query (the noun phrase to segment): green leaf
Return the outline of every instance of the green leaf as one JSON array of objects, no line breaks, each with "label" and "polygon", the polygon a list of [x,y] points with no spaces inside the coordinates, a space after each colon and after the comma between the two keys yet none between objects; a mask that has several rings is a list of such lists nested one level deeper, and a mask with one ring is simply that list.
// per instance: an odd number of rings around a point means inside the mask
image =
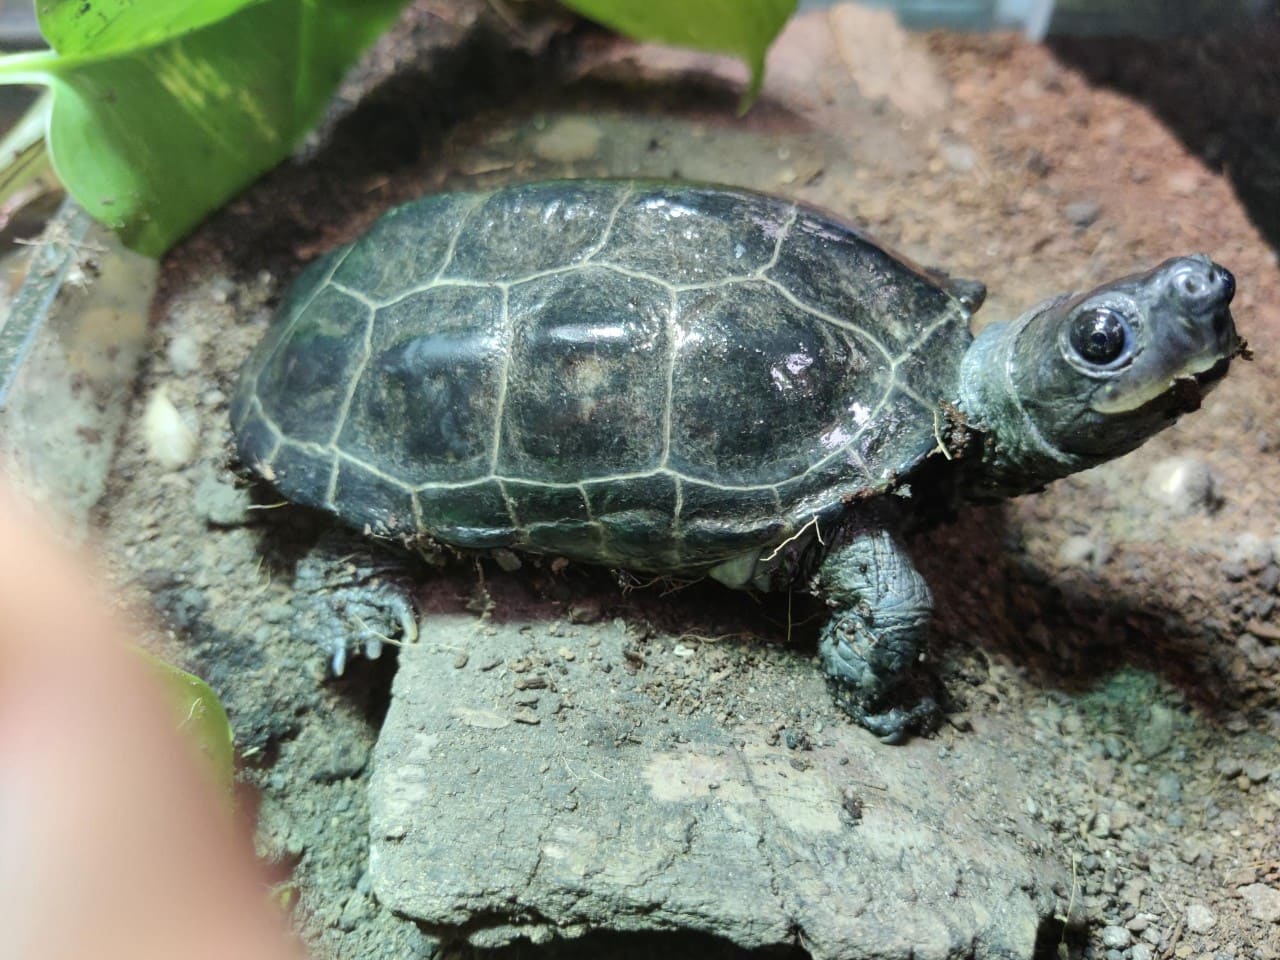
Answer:
[{"label": "green leaf", "polygon": [[155,44],[210,25],[259,0],[171,0],[168,4],[133,0],[38,0],[36,10],[40,31],[52,48],[63,55],[79,53],[105,53],[120,49],[134,49]]},{"label": "green leaf", "polygon": [[744,110],[755,99],[763,79],[766,52],[796,8],[799,0],[564,0],[565,4],[581,14],[635,39],[665,43],[732,55],[742,59],[751,70],[751,84],[743,99]]},{"label": "green leaf", "polygon": [[0,83],[44,83],[55,93],[47,138],[55,169],[70,193],[97,219],[117,229],[129,247],[158,256],[211,211],[289,153],[303,134],[319,119],[332,92],[361,51],[395,19],[405,0],[38,0],[39,23],[54,50],[0,57]]},{"label": "green leaf", "polygon": [[143,651],[139,651],[156,675],[172,705],[175,727],[196,746],[205,760],[216,785],[230,794],[234,786],[234,750],[232,729],[222,704],[209,686],[201,679],[177,668]]}]

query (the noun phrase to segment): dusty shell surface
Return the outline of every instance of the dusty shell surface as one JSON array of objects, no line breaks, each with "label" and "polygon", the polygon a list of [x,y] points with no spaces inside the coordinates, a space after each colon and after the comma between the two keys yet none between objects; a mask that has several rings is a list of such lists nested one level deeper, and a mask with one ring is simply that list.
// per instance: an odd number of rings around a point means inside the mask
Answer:
[{"label": "dusty shell surface", "polygon": [[[283,285],[307,261],[356,235],[389,206],[426,192],[553,176],[643,175],[725,180],[785,194],[851,216],[917,260],[988,281],[993,293],[980,318],[1001,319],[1064,287],[1082,287],[1186,251],[1206,250],[1238,276],[1237,321],[1259,358],[1237,370],[1200,411],[1129,457],[1004,507],[977,510],[914,545],[938,599],[932,656],[954,699],[951,727],[898,753],[860,738],[817,693],[777,701],[758,697],[761,677],[813,670],[812,608],[783,598],[762,605],[708,587],[628,589],[576,567],[452,568],[423,579],[423,612],[527,626],[539,643],[489,654],[505,692],[476,707],[496,716],[489,744],[527,744],[530,729],[554,744],[551,695],[520,687],[531,650],[585,654],[620,617],[634,638],[608,662],[627,677],[653,730],[613,732],[646,770],[656,756],[679,752],[656,728],[661,718],[746,731],[736,749],[839,772],[841,755],[898,765],[929,753],[917,800],[928,801],[941,767],[967,790],[957,816],[1014,808],[990,833],[1036,864],[1037,912],[1071,918],[1066,933],[1045,920],[1037,948],[1094,957],[1268,957],[1280,952],[1272,891],[1280,881],[1280,717],[1277,601],[1280,492],[1273,393],[1280,347],[1280,275],[1230,188],[1139,104],[1090,84],[1043,49],[1009,39],[906,38],[888,21],[848,7],[797,19],[773,55],[766,99],[737,120],[735,66],[541,23],[503,24],[491,4],[419,4],[346,88],[347,103],[302,157],[263,179],[168,258],[154,324],[155,345],[101,510],[104,550],[132,602],[156,611],[169,636],[156,638],[214,684],[232,712],[249,782],[261,790],[259,846],[298,890],[298,924],[318,955],[356,958],[430,956],[436,941],[388,908],[369,868],[369,758],[387,710],[393,661],[362,665],[341,681],[325,681],[320,657],[291,632],[292,568],[314,535],[314,518],[262,499],[246,506],[230,468],[226,403],[237,366],[261,333]],[[162,468],[150,458],[143,409],[160,390],[189,421],[195,445],[184,465]],[[690,950],[731,957],[726,940],[634,937],[577,941],[590,955]],[[1162,498],[1171,457],[1192,458],[1200,489]],[[875,788],[855,793],[862,820],[840,826],[854,836],[891,809]],[[613,705],[579,695],[572,716],[608,723]],[[485,666],[463,647],[448,651],[460,672]],[[916,67],[893,78],[893,50],[907,50]],[[476,849],[476,838],[450,835],[446,850]],[[1006,763],[982,762],[996,736]],[[899,941],[875,956],[902,956],[912,945]],[[456,755],[457,777],[469,776],[471,760]],[[801,951],[806,931],[785,931]],[[927,833],[912,856],[929,856]]]}]

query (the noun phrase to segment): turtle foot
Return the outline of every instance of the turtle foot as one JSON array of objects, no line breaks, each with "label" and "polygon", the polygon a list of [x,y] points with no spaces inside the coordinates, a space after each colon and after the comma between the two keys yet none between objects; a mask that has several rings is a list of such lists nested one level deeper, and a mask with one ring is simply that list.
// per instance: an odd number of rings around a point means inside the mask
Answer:
[{"label": "turtle foot", "polygon": [[323,544],[299,562],[295,576],[295,631],[327,652],[333,676],[342,676],[352,653],[376,660],[387,643],[401,644],[416,642],[418,634],[417,614],[408,589],[394,563],[363,546],[346,541],[350,549],[336,550],[329,544]]},{"label": "turtle foot", "polygon": [[899,631],[882,624],[880,630],[873,631],[860,615],[850,613],[833,620],[822,632],[819,649],[822,666],[830,681],[835,702],[858,723],[886,743],[901,743],[914,734],[927,734],[936,728],[942,713],[937,701],[929,690],[933,682],[932,674],[917,663],[919,647],[914,623]]},{"label": "turtle foot", "polygon": [[819,654],[823,670],[833,682],[837,702],[859,723],[886,742],[899,743],[913,733],[931,730],[941,712],[929,691],[933,681],[929,672],[919,670],[933,601],[927,585],[889,529],[870,529],[857,534],[829,554],[818,571],[818,585],[834,611],[820,634]]}]

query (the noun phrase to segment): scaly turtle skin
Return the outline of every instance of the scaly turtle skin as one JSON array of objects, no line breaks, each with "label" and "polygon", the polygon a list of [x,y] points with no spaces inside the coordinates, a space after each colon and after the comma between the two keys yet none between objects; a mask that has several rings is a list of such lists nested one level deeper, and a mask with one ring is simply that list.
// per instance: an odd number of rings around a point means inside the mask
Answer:
[{"label": "scaly turtle skin", "polygon": [[974,342],[968,319],[983,297],[981,284],[945,281],[905,262],[853,228],[799,204],[735,189],[658,182],[561,181],[428,197],[389,212],[360,240],[315,262],[295,283],[268,335],[247,363],[231,409],[240,459],[294,501],[324,509],[373,536],[481,549],[507,548],[652,573],[714,577],[734,587],[818,586],[836,609],[822,640],[823,661],[852,714],[886,738],[927,723],[935,708],[927,698],[907,704],[900,678],[918,653],[932,599],[899,544],[896,531],[930,506],[892,495],[918,479],[934,501],[1016,494],[1127,451],[1193,405],[1241,349],[1227,306],[1235,286],[1230,274],[1204,257],[1181,258],[1086,294],[1049,301],[1013,323],[992,325]]}]

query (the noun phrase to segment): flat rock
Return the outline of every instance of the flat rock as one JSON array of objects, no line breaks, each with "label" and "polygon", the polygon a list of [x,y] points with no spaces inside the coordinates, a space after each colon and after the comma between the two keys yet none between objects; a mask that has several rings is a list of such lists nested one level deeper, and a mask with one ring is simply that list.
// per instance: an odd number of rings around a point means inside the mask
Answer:
[{"label": "flat rock", "polygon": [[[707,649],[664,636],[638,641],[620,620],[581,625],[493,623],[460,613],[429,617],[420,644],[402,649],[390,709],[375,750],[371,794],[370,880],[378,900],[446,938],[492,947],[523,937],[536,942],[598,930],[637,931],[699,930],[750,948],[799,943],[815,958],[1032,958],[1038,930],[1070,883],[1060,865],[1030,852],[1049,848],[1043,829],[1022,811],[1027,777],[1009,765],[1000,746],[1012,732],[991,727],[891,748],[838,717],[812,659],[787,650],[735,661],[733,648],[715,653],[750,676],[734,678],[751,699],[711,710],[663,708],[662,680],[689,669]],[[808,749],[788,749],[778,719],[798,704],[813,705],[808,716],[824,716],[799,742]],[[984,770],[981,784],[965,773]]]}]

